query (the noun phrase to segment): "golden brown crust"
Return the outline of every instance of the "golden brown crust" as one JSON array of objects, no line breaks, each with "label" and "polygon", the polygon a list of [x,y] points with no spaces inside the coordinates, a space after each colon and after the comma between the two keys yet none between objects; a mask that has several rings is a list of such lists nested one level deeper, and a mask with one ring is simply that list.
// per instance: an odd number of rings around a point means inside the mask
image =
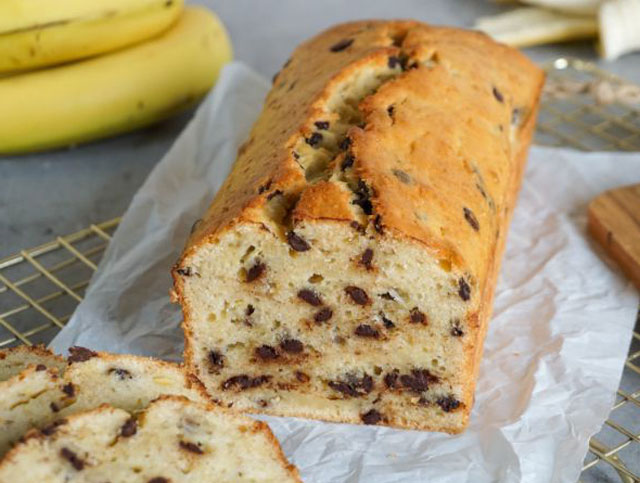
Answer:
[{"label": "golden brown crust", "polygon": [[[419,65],[384,85],[363,103],[367,129],[353,128],[349,134],[356,160],[355,171],[374,191],[374,211],[381,216],[385,227],[398,236],[415,239],[456,264],[465,263],[478,280],[485,280],[495,242],[493,229],[504,220],[491,220],[492,215],[471,171],[478,169],[485,173],[484,192],[506,197],[492,203],[504,205],[509,201],[508,178],[523,160],[510,156],[508,138],[514,109],[531,108],[543,81],[542,72],[517,51],[492,41],[485,34],[442,27],[432,27],[413,21],[368,21],[339,25],[302,44],[279,74],[248,140],[241,148],[234,168],[188,242],[183,259],[196,249],[239,223],[250,221],[261,223],[269,196],[278,191],[301,193],[305,203],[297,210],[298,218],[352,219],[349,201],[343,194],[328,207],[324,202],[338,189],[309,184],[295,158],[294,145],[298,139],[309,135],[333,84],[372,62],[386,62],[390,56],[413,55],[436,63],[432,66]],[[482,226],[477,235],[464,220],[463,208],[468,208]],[[392,174],[399,164],[408,166],[409,183],[404,183]],[[503,136],[486,137],[488,121],[493,129],[502,129]],[[330,49],[346,39],[354,42],[337,53]],[[426,224],[418,218],[420,210],[426,209],[433,220]],[[395,108],[393,120],[386,113],[392,104]],[[180,283],[176,276],[176,293],[180,297]]]},{"label": "golden brown crust", "polygon": [[[544,78],[541,70],[514,49],[496,43],[481,33],[443,27],[432,27],[415,21],[370,21],[342,24],[328,30],[300,45],[277,77],[247,142],[241,147],[234,168],[191,237],[173,273],[175,298],[183,305],[186,361],[193,363],[191,315],[183,294],[183,281],[178,272],[200,247],[214,242],[236,226],[252,222],[269,228],[270,204],[283,201],[291,213],[275,224],[288,225],[318,220],[353,223],[366,228],[368,235],[381,239],[388,237],[417,243],[435,259],[463,274],[471,286],[471,300],[466,322],[473,329],[465,346],[469,366],[465,374],[465,418],[468,418],[509,220],[513,211],[534,126],[538,99]],[[363,118],[347,129],[348,147],[333,156],[324,177],[300,162],[300,146],[313,145],[313,134],[324,132],[317,122],[338,123],[342,119],[330,106],[341,84],[363,72],[387,65],[402,64],[402,70],[385,80],[357,106]],[[358,190],[365,190],[370,211],[356,209]],[[348,163],[348,175],[335,167]],[[457,432],[461,428],[422,428]]]}]

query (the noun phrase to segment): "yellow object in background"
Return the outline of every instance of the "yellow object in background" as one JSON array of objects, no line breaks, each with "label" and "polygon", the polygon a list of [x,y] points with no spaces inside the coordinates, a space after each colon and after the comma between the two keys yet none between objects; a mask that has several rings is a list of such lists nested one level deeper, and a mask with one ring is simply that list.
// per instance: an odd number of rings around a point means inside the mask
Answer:
[{"label": "yellow object in background", "polygon": [[171,26],[183,11],[183,0],[54,0],[0,0],[0,73],[13,72],[43,67],[97,55],[131,45],[157,35]]},{"label": "yellow object in background", "polygon": [[129,48],[71,64],[8,77],[0,78],[0,153],[5,154],[40,150],[76,144],[131,130],[165,118],[195,104],[213,86],[221,67],[232,58],[231,44],[223,25],[213,13],[202,7],[187,7],[174,26],[159,36]]},{"label": "yellow object in background", "polygon": [[569,14],[535,7],[521,7],[494,16],[477,18],[473,27],[486,33],[496,40],[515,47],[525,47],[553,42],[560,42],[578,39],[595,38],[598,33],[598,25],[595,17]]}]

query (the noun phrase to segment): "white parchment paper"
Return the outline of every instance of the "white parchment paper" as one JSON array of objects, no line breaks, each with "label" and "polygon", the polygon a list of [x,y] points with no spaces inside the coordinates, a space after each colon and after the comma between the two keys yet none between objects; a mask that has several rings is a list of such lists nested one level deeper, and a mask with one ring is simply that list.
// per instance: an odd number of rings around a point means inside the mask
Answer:
[{"label": "white parchment paper", "polygon": [[[638,303],[637,294],[585,235],[586,202],[605,189],[640,181],[640,160],[637,155],[614,153],[585,154],[566,150],[533,148],[511,229],[498,287],[494,315],[486,341],[473,413],[468,431],[459,436],[316,422],[298,419],[265,417],[306,482],[487,481],[577,481],[590,436],[597,432],[608,413],[619,382]],[[190,123],[135,196],[103,258],[84,299],[67,325],[51,344],[58,353],[75,344],[97,349],[180,359],[182,348],[179,308],[169,303],[170,267],[178,257],[194,220],[201,215],[230,170],[235,154],[259,112],[270,84],[239,63],[226,67],[218,83]]]}]

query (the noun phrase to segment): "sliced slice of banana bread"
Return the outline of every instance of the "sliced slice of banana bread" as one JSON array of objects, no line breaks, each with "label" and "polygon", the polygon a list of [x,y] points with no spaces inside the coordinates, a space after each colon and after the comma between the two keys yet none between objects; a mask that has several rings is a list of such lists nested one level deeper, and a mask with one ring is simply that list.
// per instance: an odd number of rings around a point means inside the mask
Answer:
[{"label": "sliced slice of banana bread", "polygon": [[7,455],[0,465],[0,482],[92,482],[107,481],[115,483],[245,482],[300,482],[296,468],[287,462],[276,440],[266,424],[208,405],[198,404],[181,397],[165,396],[152,403],[142,413],[132,413],[106,405],[90,411],[78,413],[43,431],[33,431]]},{"label": "sliced slice of banana bread", "polygon": [[[104,403],[129,411],[139,410],[145,407],[153,400],[163,395],[180,395],[199,402],[207,402],[208,398],[197,383],[192,383],[181,366],[150,358],[94,352],[87,349],[77,347],[70,350],[69,364],[63,374],[58,374],[57,369],[47,369],[42,364],[31,366],[6,381],[0,383],[0,457],[29,429],[45,427],[56,420],[81,411],[95,408]],[[0,367],[9,359],[0,357]],[[39,354],[33,354],[28,360],[36,360]]]},{"label": "sliced slice of banana bread", "polygon": [[187,366],[203,383],[211,396],[234,409],[347,422],[458,432],[467,425],[501,257],[535,122],[538,99],[543,81],[543,72],[517,51],[476,32],[427,25],[410,21],[368,21],[339,25],[302,44],[277,75],[262,112],[227,178],[206,214],[196,224],[182,256],[174,268],[174,298],[183,305]]},{"label": "sliced slice of banana bread", "polygon": [[20,373],[29,365],[37,365],[44,366],[48,368],[57,368],[60,373],[63,371],[66,365],[64,358],[54,354],[43,346],[30,346],[22,345],[10,349],[0,350],[0,381],[6,380]]},{"label": "sliced slice of banana bread", "polygon": [[75,401],[72,395],[65,388],[65,384],[55,368],[48,369],[41,365],[30,365],[20,373],[0,383],[0,457],[10,448],[12,444],[21,438],[25,432],[34,427],[40,427],[56,418],[56,413]]}]

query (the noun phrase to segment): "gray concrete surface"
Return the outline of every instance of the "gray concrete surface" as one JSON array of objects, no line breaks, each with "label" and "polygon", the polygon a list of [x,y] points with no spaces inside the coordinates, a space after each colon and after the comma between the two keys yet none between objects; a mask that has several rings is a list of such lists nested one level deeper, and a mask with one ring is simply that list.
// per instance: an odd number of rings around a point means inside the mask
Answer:
[{"label": "gray concrete surface", "polygon": [[[31,155],[0,158],[0,259],[21,248],[33,246],[47,241],[55,234],[64,234],[119,215],[124,211],[136,190],[179,133],[190,116],[186,116],[134,133],[68,150]],[[371,18],[415,18],[432,23],[469,26],[477,16],[499,11],[500,7],[484,0],[322,0],[200,0],[219,13],[230,31],[237,59],[245,62],[262,74],[269,77],[278,70],[296,44],[333,23],[354,19]],[[576,56],[596,60],[592,44],[584,42],[529,49],[528,53],[537,61],[542,62],[563,55]],[[631,80],[640,81],[640,53],[625,57],[604,67]],[[2,112],[0,105],[0,115],[11,116],[11,112]]]}]

